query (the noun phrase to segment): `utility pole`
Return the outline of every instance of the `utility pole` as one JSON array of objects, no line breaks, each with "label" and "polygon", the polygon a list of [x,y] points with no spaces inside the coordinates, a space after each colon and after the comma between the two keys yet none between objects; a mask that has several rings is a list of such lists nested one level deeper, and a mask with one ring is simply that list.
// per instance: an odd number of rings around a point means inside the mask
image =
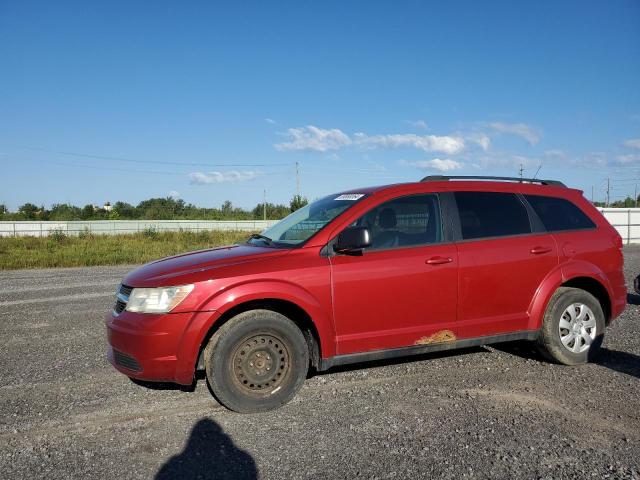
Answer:
[{"label": "utility pole", "polygon": [[266,220],[267,218],[266,215],[266,189],[264,189],[263,192],[263,220],[267,221]]},{"label": "utility pole", "polygon": [[591,203],[594,204],[594,187],[592,184],[591,189]]},{"label": "utility pole", "polygon": [[299,162],[297,161],[295,162],[296,178],[296,194],[299,198],[300,194],[300,190],[299,171]]},{"label": "utility pole", "polygon": [[637,185],[636,183],[634,190],[634,200],[635,208],[639,207],[638,206],[638,198]]},{"label": "utility pole", "polygon": [[606,207],[609,207],[610,199],[610,180],[611,179],[607,178],[607,182],[606,199]]},{"label": "utility pole", "polygon": [[523,178],[523,165],[521,162],[520,166],[519,171],[520,182],[522,182]]}]

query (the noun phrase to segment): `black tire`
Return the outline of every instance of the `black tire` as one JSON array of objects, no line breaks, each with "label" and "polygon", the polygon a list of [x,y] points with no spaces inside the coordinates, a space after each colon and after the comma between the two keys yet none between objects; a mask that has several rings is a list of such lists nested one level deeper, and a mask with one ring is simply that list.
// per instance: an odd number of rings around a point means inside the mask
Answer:
[{"label": "black tire", "polygon": [[205,366],[207,378],[213,395],[225,407],[240,413],[251,413],[268,411],[280,407],[292,399],[304,383],[309,367],[309,350],[303,334],[297,326],[285,316],[271,310],[251,310],[237,315],[224,324],[212,337],[205,350]]},{"label": "black tire", "polygon": [[[543,323],[537,343],[538,349],[549,360],[566,365],[576,365],[586,363],[593,360],[599,351],[604,337],[605,323],[605,318],[601,304],[593,295],[581,289],[565,287],[561,287],[554,294],[550,300],[545,313]],[[581,304],[587,306],[593,314],[595,322],[595,333],[591,344],[587,345],[585,339],[574,336],[574,341],[565,346],[561,339],[561,334],[566,339],[572,338],[568,329],[560,329],[560,319],[570,320],[569,314],[564,312],[573,304]],[[585,348],[585,351],[572,351],[576,346],[575,341],[579,342],[577,349]]]}]

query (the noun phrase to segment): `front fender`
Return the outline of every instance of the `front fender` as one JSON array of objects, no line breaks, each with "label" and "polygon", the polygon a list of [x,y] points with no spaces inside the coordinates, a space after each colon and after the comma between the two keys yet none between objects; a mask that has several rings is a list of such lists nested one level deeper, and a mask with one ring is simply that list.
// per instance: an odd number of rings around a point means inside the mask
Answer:
[{"label": "front fender", "polygon": [[559,265],[546,276],[539,286],[529,307],[529,319],[528,330],[537,330],[541,328],[545,312],[548,304],[555,291],[566,282],[574,278],[583,277],[590,278],[599,282],[606,290],[611,300],[612,297],[612,291],[606,276],[600,269],[591,263],[579,260],[572,260]]},{"label": "front fender", "polygon": [[336,355],[335,340],[335,333],[330,313],[322,306],[321,302],[308,291],[297,285],[283,280],[258,280],[235,285],[218,292],[205,303],[199,312],[194,314],[183,335],[178,354],[178,371],[176,376],[187,376],[191,379],[202,343],[213,326],[225,313],[234,308],[250,301],[270,299],[286,301],[294,304],[303,309],[311,318],[317,330],[320,344],[320,351],[323,358]]}]

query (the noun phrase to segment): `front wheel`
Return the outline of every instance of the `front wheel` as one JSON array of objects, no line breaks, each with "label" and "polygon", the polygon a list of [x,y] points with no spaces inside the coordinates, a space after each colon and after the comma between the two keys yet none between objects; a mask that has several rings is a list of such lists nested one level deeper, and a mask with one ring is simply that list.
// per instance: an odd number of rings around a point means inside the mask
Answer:
[{"label": "front wheel", "polygon": [[243,413],[261,412],[275,409],[291,400],[303,384],[308,371],[309,361],[309,353],[306,341],[300,329],[288,318],[276,312],[268,310],[253,310],[239,314],[228,321],[213,335],[205,351],[205,364],[207,377],[212,391],[217,400],[229,409]]},{"label": "front wheel", "polygon": [[547,358],[565,365],[575,365],[585,363],[592,359],[598,353],[604,337],[605,319],[602,307],[597,299],[589,293],[580,289],[565,287],[561,287],[553,295],[546,309],[543,324],[538,341],[538,347]]}]

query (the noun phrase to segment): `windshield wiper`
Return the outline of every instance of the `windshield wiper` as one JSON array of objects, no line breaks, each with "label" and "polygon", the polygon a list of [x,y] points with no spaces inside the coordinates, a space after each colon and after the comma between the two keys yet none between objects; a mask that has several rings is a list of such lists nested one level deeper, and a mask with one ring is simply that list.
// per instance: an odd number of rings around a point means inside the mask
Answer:
[{"label": "windshield wiper", "polygon": [[255,239],[261,240],[265,242],[266,244],[271,245],[273,244],[273,240],[270,238],[266,236],[259,234],[251,234],[248,240]]}]

